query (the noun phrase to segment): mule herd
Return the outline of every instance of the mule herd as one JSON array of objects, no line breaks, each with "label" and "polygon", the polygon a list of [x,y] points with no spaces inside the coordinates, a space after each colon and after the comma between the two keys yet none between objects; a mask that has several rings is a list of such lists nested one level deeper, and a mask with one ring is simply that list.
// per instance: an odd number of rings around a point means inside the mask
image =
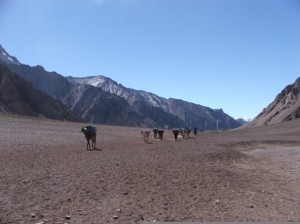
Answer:
[{"label": "mule herd", "polygon": [[[96,148],[96,143],[97,127],[87,126],[86,127],[82,127],[81,131],[84,135],[87,141],[87,150],[92,150]],[[187,128],[176,128],[171,130],[174,136],[175,140],[177,140],[179,135],[181,135],[183,139],[188,138],[190,137],[191,129]],[[161,129],[155,128],[152,131],[153,131],[154,139],[158,139],[163,140],[163,135],[165,131]],[[146,143],[150,144],[149,138],[150,140],[150,135],[151,131],[150,130],[143,130],[142,129],[141,134],[143,138],[145,144]],[[193,132],[195,136],[196,134],[197,136],[197,130],[195,127]],[[90,143],[91,140],[92,146]]]},{"label": "mule herd", "polygon": [[[172,129],[172,132],[174,136],[175,140],[177,140],[179,135],[181,135],[183,139],[184,138],[188,138],[190,137],[191,129],[187,128],[175,128],[177,129]],[[158,139],[162,140],[163,138],[164,130],[155,128],[155,129],[152,130],[154,135],[154,139]],[[149,143],[149,139],[151,131],[149,130],[142,130],[141,133],[142,137],[143,135],[144,143]],[[193,132],[195,136],[196,134],[197,136],[197,130],[195,127]]]}]

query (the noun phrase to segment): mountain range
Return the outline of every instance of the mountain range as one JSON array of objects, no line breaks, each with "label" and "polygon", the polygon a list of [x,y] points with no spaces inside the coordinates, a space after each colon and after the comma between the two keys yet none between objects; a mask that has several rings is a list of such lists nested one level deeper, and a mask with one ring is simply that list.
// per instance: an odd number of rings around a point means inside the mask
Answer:
[{"label": "mountain range", "polygon": [[88,80],[100,79],[104,80],[101,86],[96,86],[89,83],[80,83],[80,79],[72,77],[64,77],[54,72],[47,72],[43,67],[39,66],[33,67],[26,65],[9,64],[9,68],[29,82],[36,88],[44,92],[60,102],[89,122],[102,124],[115,125],[168,128],[181,127],[195,127],[201,130],[215,130],[216,126],[216,120],[219,120],[219,129],[227,129],[239,127],[240,124],[221,110],[216,110],[180,100],[174,99],[165,99],[151,93],[126,88],[107,77],[102,76],[85,78]]},{"label": "mountain range", "polygon": [[[20,63],[16,57],[12,56],[0,45],[0,63],[4,64],[9,68],[11,72],[17,74],[34,88],[39,91],[49,96],[60,103],[80,119],[90,123],[130,126],[168,128],[183,127],[196,128],[201,131],[208,130],[216,130],[216,123],[220,129],[230,129],[239,127],[244,123],[234,119],[227,114],[221,109],[214,109],[178,99],[171,98],[167,99],[146,91],[128,88],[105,76],[73,77],[65,77],[55,72],[48,72],[41,66],[30,66]],[[299,79],[295,84],[287,86],[268,107],[263,110],[254,120],[244,125],[246,127],[252,127],[279,122],[299,117],[299,109],[297,96],[299,91]],[[39,103],[41,104],[49,103],[44,100]]]}]

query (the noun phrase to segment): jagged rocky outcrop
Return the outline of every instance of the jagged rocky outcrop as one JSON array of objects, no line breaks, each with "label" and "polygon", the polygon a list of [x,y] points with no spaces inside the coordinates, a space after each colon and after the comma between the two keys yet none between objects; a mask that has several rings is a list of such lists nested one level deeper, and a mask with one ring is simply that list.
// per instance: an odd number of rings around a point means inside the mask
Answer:
[{"label": "jagged rocky outcrop", "polygon": [[272,103],[271,103],[258,114],[256,118],[255,118],[248,124],[244,127],[255,127],[272,124],[280,123],[286,121],[292,120],[300,117],[300,99],[299,95],[300,89],[300,77],[294,83],[285,87],[276,97]]}]

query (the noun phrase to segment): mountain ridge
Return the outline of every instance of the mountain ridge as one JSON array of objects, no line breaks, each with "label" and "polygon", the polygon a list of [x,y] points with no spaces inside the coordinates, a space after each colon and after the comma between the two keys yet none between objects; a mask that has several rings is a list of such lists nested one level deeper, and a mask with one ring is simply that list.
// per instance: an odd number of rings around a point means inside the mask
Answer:
[{"label": "mountain ridge", "polygon": [[269,105],[265,108],[250,122],[243,127],[255,127],[279,123],[300,118],[300,77],[295,80],[294,83],[286,86],[275,98]]},{"label": "mountain ridge", "polygon": [[103,76],[90,76],[82,78],[69,77],[65,77],[55,72],[49,72],[39,65],[33,67],[17,63],[8,59],[4,61],[12,71],[31,83],[33,87],[45,93],[64,104],[70,109],[79,114],[82,118],[86,119],[90,122],[104,124],[167,128],[184,127],[196,128],[199,130],[215,130],[215,125],[218,120],[220,129],[229,129],[239,127],[240,124],[221,110],[216,110],[196,104],[173,98],[166,99],[155,94],[141,90],[135,90],[131,88],[127,88],[118,83],[110,78]]},{"label": "mountain ridge", "polygon": [[[92,85],[110,93],[115,94],[123,98],[124,98],[138,113],[141,109],[140,105],[143,103],[160,109],[179,118],[184,122],[186,127],[195,127],[200,130],[206,130],[206,128],[213,130],[215,129],[215,124],[218,119],[220,122],[220,128],[226,129],[235,128],[241,125],[236,121],[228,115],[224,113],[222,109],[213,109],[197,104],[189,102],[179,99],[170,98],[166,99],[150,92],[147,92],[143,90],[137,90],[130,88],[125,87],[110,78],[100,75],[101,76],[77,77],[66,77],[70,82],[84,84]],[[175,105],[180,103],[181,108]]]},{"label": "mountain ridge", "polygon": [[85,121],[80,118],[73,112],[67,109],[62,103],[57,101],[43,92],[40,91],[33,88],[33,86],[22,78],[15,74],[10,71],[8,67],[0,63],[0,111],[6,113],[12,113],[22,115],[40,117],[45,117],[51,119],[61,120],[76,121]]},{"label": "mountain ridge", "polygon": [[0,63],[1,61],[5,64],[16,64],[20,65],[21,64],[16,57],[12,56],[7,52],[6,51],[2,46],[0,43]]}]

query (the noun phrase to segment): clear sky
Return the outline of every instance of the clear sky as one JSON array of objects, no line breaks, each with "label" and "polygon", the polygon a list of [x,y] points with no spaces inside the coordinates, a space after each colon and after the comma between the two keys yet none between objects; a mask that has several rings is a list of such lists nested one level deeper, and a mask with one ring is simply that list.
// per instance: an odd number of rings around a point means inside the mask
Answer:
[{"label": "clear sky", "polygon": [[21,63],[33,66],[42,65],[47,71],[55,71],[64,76],[74,76],[81,77],[97,75],[107,76],[127,87],[151,92],[166,98],[176,98],[217,109],[221,108],[232,117],[254,117],[266,107],[286,85],[293,83],[300,75],[300,0],[0,0],[0,44],[12,55],[17,57]]}]

